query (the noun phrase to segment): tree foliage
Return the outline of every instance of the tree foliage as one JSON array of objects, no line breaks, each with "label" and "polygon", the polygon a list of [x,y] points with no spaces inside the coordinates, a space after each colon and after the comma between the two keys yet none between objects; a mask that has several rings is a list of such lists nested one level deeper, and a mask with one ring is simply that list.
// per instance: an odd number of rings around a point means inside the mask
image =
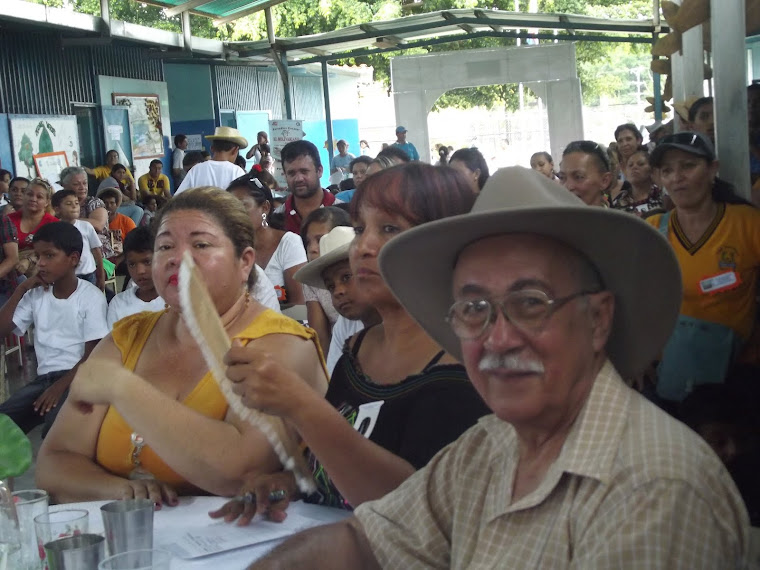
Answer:
[{"label": "tree foliage", "polygon": [[[584,102],[593,104],[603,99],[612,99],[621,102],[633,102],[637,94],[637,78],[629,70],[640,68],[642,80],[652,82],[648,68],[649,58],[649,44],[606,43],[578,41],[576,45],[576,55]],[[288,0],[271,8],[276,37],[290,37],[316,34],[362,23],[392,19],[403,15],[400,0]],[[539,12],[586,15],[604,18],[651,18],[651,0],[519,0],[520,11],[527,12],[532,4]],[[376,80],[390,83],[390,59],[399,54],[432,53],[477,48],[515,46],[515,40],[508,38],[471,38],[426,47],[338,60],[338,64],[353,65],[365,64],[374,67]],[[466,108],[477,106],[516,109],[519,101],[517,85],[492,85],[457,89],[444,94],[435,105],[439,108],[450,107]],[[265,18],[261,11],[218,28],[213,27],[212,19],[191,15],[192,34],[201,37],[235,41],[252,41],[267,38]],[[167,18],[161,8],[133,0],[110,0],[111,18],[176,32],[181,32],[180,17]],[[511,11],[515,9],[515,0],[424,0],[420,11],[425,12],[463,8],[497,9]],[[99,0],[27,0],[51,6],[67,7],[77,11],[97,15],[101,12]],[[647,84],[641,86],[641,93],[652,92]],[[561,32],[559,37],[567,36],[570,32]]]}]

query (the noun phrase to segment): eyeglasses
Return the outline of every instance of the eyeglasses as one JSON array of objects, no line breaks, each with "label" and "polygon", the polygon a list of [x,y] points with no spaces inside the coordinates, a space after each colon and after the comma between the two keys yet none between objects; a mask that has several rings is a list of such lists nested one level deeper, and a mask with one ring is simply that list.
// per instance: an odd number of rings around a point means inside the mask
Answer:
[{"label": "eyeglasses", "polygon": [[509,322],[524,332],[529,333],[538,333],[544,328],[548,320],[557,310],[570,301],[579,297],[598,293],[599,291],[581,291],[565,297],[552,299],[545,292],[538,290],[520,290],[509,293],[499,301],[493,300],[481,299],[458,301],[450,307],[446,320],[451,326],[453,331],[460,339],[469,340],[480,337],[490,325],[497,320],[497,307]]}]

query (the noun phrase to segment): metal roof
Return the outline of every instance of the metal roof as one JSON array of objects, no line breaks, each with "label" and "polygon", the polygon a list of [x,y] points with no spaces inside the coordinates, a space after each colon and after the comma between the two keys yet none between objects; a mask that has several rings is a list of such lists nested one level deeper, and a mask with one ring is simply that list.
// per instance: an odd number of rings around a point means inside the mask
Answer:
[{"label": "metal roof", "polygon": [[287,0],[148,0],[147,3],[165,7],[167,17],[175,16],[186,11],[191,11],[196,14],[213,18],[215,26],[222,25],[234,20],[265,9],[286,1]]},{"label": "metal roof", "polygon": [[[653,19],[617,20],[565,14],[536,14],[477,9],[453,9],[404,17],[392,20],[363,23],[330,32],[291,38],[276,38],[276,50],[287,55],[289,65],[386,51],[399,50],[430,44],[435,37],[443,43],[488,36],[519,37],[532,37],[543,39],[617,41],[651,43],[654,32],[665,33],[666,29],[656,27]],[[228,42],[229,48],[235,50],[241,58],[270,55],[272,45],[266,40],[245,42]],[[562,36],[555,35],[564,32]]]}]

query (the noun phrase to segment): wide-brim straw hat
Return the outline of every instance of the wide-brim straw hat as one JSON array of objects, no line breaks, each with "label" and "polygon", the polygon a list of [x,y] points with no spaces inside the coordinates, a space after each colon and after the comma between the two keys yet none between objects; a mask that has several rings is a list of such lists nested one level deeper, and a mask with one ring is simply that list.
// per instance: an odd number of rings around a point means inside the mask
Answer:
[{"label": "wide-brim straw hat", "polygon": [[584,255],[596,268],[606,289],[615,295],[615,308],[613,325],[606,349],[609,357],[623,378],[632,378],[643,371],[658,355],[670,335],[678,315],[682,297],[681,275],[677,260],[668,242],[657,230],[636,216],[621,211],[588,206],[563,187],[534,171],[519,166],[500,170],[490,177],[470,213],[423,224],[402,233],[384,246],[379,258],[381,272],[390,289],[409,313],[445,350],[461,359],[460,342],[445,319],[453,302],[452,287],[453,271],[460,252],[469,244],[487,237],[512,233],[541,235],[560,241]]},{"label": "wide-brim straw hat", "polygon": [[248,147],[248,141],[237,129],[225,126],[215,127],[215,134],[204,136],[208,140],[213,141],[217,140],[222,141],[228,141],[233,143],[242,148]]},{"label": "wide-brim straw hat", "polygon": [[123,193],[120,188],[116,187],[106,187],[108,188],[103,188],[97,192],[96,197],[101,199],[103,193],[109,191],[114,191],[118,194],[117,203],[117,208],[121,207],[123,199]]},{"label": "wide-brim straw hat", "polygon": [[348,259],[350,245],[354,238],[355,234],[353,227],[338,226],[320,238],[320,257],[306,264],[294,274],[294,279],[304,284],[317,288],[326,289],[322,275],[325,269],[341,261]]}]

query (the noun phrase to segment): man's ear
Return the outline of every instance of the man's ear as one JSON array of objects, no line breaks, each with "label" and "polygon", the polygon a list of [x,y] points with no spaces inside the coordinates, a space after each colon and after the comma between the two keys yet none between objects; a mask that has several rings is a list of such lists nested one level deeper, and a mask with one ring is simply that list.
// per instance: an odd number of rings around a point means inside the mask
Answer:
[{"label": "man's ear", "polygon": [[591,320],[592,332],[592,344],[595,352],[601,351],[607,343],[611,330],[614,318],[615,301],[614,296],[610,291],[604,291],[596,294],[589,295],[589,312]]}]

